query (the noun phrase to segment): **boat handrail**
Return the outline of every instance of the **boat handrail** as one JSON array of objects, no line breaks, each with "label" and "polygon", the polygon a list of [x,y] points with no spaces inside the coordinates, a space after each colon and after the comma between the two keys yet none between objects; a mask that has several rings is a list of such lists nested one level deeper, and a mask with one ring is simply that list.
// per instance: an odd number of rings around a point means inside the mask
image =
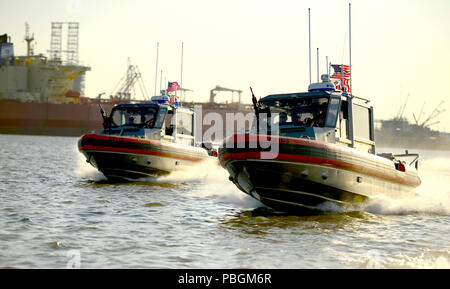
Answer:
[{"label": "boat handrail", "polygon": [[371,100],[361,97],[351,94],[346,94],[349,96],[353,98],[359,99],[365,101],[367,103],[371,102],[369,101]]},{"label": "boat handrail", "polygon": [[174,137],[170,135],[164,135],[163,138],[165,140],[173,141]]},{"label": "boat handrail", "polygon": [[178,132],[176,135],[177,139],[179,137],[183,138],[194,139],[195,137],[191,135],[179,134]]},{"label": "boat handrail", "polygon": [[409,166],[413,165],[415,162],[415,166],[417,170],[419,155],[420,154],[414,153],[409,153],[407,149],[405,152],[405,154],[394,154],[393,156],[397,158],[398,157],[414,157],[413,161],[410,162]]},{"label": "boat handrail", "polygon": [[369,139],[358,137],[355,136],[355,141],[359,141],[358,142],[370,145],[374,145],[375,143],[375,142]]},{"label": "boat handrail", "polygon": [[378,155],[378,156],[386,158],[393,161],[397,159],[398,161],[402,161],[396,158],[409,157],[414,157],[414,158],[409,164],[409,166],[412,166],[415,162],[415,168],[418,169],[418,164],[419,154],[415,153],[409,153],[407,149],[404,154],[383,153],[376,154]]},{"label": "boat handrail", "polygon": [[346,138],[344,138],[336,137],[336,142],[338,142],[351,145],[352,144],[351,140],[350,140]]}]

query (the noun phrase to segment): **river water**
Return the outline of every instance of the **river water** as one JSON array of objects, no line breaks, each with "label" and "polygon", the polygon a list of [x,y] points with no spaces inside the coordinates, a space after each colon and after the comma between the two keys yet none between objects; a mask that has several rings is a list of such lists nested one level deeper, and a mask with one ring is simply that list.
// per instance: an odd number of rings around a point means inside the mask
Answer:
[{"label": "river water", "polygon": [[180,172],[161,178],[123,184],[108,183],[101,174],[87,164],[77,149],[77,138],[36,136],[0,135],[0,268],[251,268],[450,268],[450,152],[421,151],[420,173],[423,183],[417,190],[417,197],[399,201],[383,198],[371,201],[363,211],[353,212],[337,211],[331,214],[310,216],[278,216],[259,213],[260,204],[239,191],[228,179],[227,172],[215,163],[206,164],[186,172]]}]

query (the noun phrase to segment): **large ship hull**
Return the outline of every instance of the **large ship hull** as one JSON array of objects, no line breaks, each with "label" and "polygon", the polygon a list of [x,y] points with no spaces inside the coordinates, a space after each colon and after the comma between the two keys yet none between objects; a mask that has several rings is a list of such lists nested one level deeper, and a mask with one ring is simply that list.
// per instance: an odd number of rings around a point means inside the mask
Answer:
[{"label": "large ship hull", "polygon": [[[332,144],[313,140],[307,140],[284,137],[272,137],[269,143],[277,143],[279,150],[274,153],[269,153],[258,146],[261,140],[254,135],[244,135],[235,135],[226,141],[223,148],[219,150],[219,158],[222,166],[226,168],[230,175],[230,180],[234,182],[239,189],[272,208],[283,211],[297,211],[303,209],[316,209],[321,205],[327,202],[346,207],[357,207],[366,200],[381,194],[394,198],[409,196],[413,195],[413,189],[421,183],[416,170],[407,166],[400,166],[392,161],[385,158]],[[261,147],[268,147],[267,143]]]},{"label": "large ship hull", "polygon": [[423,133],[423,131],[416,131],[414,130],[401,132],[393,132],[389,131],[377,130],[375,133],[377,145],[381,147],[393,148],[412,149],[444,150],[450,150],[450,134],[448,133],[435,131],[428,133]]},{"label": "large ship hull", "polygon": [[[90,131],[103,129],[102,125],[103,121],[98,104],[91,103],[79,104],[60,104],[50,103],[22,102],[11,100],[0,100],[0,133],[5,134],[21,134],[44,135],[71,136],[80,136]],[[103,108],[108,114],[113,105],[109,103],[102,103]]]},{"label": "large ship hull", "polygon": [[[80,136],[92,131],[99,131],[103,129],[103,121],[98,103],[91,101],[87,103],[69,104],[44,103],[32,102],[23,102],[12,100],[0,100],[0,134],[19,134],[42,135],[67,136]],[[240,112],[246,114],[250,112],[247,110],[233,110],[232,108],[223,107],[219,108],[204,108],[203,115],[213,112],[221,115],[222,119],[226,119],[226,114]],[[102,107],[108,115],[115,104],[107,102],[102,102]],[[203,134],[212,126],[204,124],[202,119],[202,132]],[[238,130],[244,130],[249,128],[247,123],[247,126],[238,126]],[[225,121],[223,124],[223,131],[225,131]]]}]

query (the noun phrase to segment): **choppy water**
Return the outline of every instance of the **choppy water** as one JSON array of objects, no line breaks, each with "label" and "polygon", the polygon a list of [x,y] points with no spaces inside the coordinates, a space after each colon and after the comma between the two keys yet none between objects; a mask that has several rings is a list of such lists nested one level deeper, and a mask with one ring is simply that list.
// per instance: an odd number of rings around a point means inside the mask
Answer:
[{"label": "choppy water", "polygon": [[226,172],[216,164],[207,164],[188,173],[179,173],[155,180],[123,184],[106,183],[101,174],[86,163],[76,147],[77,138],[0,135],[0,268],[64,268],[68,267],[95,268],[450,268],[450,152],[421,151],[420,171],[423,183],[418,190],[418,198],[400,201],[385,199],[374,200],[363,212],[337,212],[331,215],[309,216],[263,216],[254,213],[259,204],[242,193],[229,182]]}]

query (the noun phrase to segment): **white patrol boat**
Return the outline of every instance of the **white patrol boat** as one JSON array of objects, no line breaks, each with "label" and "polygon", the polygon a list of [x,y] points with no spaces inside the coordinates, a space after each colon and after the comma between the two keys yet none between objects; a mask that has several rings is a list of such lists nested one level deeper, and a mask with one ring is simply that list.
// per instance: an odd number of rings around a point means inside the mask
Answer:
[{"label": "white patrol boat", "polygon": [[[253,95],[257,123],[265,123],[261,116],[265,113],[268,117],[267,122],[272,124],[263,132],[257,129],[244,134],[236,134],[227,139],[219,150],[219,159],[222,166],[228,170],[230,179],[239,189],[274,209],[282,211],[297,211],[305,208],[312,209],[320,208],[322,204],[329,202],[345,207],[357,205],[372,197],[382,194],[395,198],[412,195],[421,182],[418,173],[418,155],[406,153],[402,155],[386,154],[376,154],[374,131],[374,113],[369,101],[338,90],[329,80],[328,75],[324,75],[321,83],[310,84],[308,92],[268,95],[257,102]],[[408,162],[404,162],[408,158],[413,158]],[[274,132],[275,127],[279,128]]]},{"label": "white patrol boat", "polygon": [[104,120],[104,129],[99,133],[90,133],[82,136],[78,143],[79,151],[85,155],[87,161],[105,175],[109,180],[122,180],[137,179],[145,177],[167,174],[181,167],[194,165],[211,157],[207,150],[194,145],[194,114],[190,109],[179,107],[170,103],[168,96],[155,96],[150,103],[128,104],[121,104],[114,106],[109,117],[101,110]]}]

